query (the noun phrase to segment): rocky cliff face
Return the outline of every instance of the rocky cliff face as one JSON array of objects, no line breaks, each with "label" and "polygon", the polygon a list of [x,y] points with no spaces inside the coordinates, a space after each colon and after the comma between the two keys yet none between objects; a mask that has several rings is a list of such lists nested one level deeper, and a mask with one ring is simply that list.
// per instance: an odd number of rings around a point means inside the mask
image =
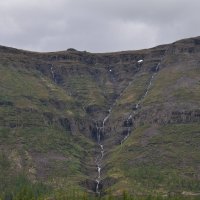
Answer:
[{"label": "rocky cliff face", "polygon": [[[0,105],[1,113],[0,120],[1,140],[0,144],[1,156],[0,161],[9,163],[7,167],[0,166],[4,174],[12,179],[22,172],[31,182],[42,181],[53,187],[59,187],[63,188],[71,186],[103,194],[112,189],[116,195],[125,189],[137,194],[144,192],[149,194],[153,189],[165,194],[171,190],[185,191],[189,188],[190,180],[199,185],[199,172],[198,163],[200,159],[196,152],[199,150],[199,146],[191,147],[196,144],[193,137],[200,143],[200,129],[199,125],[200,119],[200,37],[177,41],[173,44],[163,45],[150,49],[135,51],[96,54],[69,49],[65,51],[48,53],[41,53],[29,52],[0,46],[0,87],[1,91],[0,98]],[[176,179],[170,188],[168,182],[176,171]],[[13,180],[3,181],[2,190],[9,186]],[[179,189],[175,187],[177,179],[185,183]],[[193,176],[192,180],[187,174],[189,168],[192,169]],[[180,155],[185,157],[178,162],[174,162]],[[190,151],[194,152],[192,157],[188,156]],[[192,191],[196,191],[200,188],[196,186]],[[182,167],[180,171],[175,170],[180,166]],[[182,144],[181,151],[177,145]],[[17,173],[13,171],[17,166]],[[170,142],[166,147],[166,141]]]}]

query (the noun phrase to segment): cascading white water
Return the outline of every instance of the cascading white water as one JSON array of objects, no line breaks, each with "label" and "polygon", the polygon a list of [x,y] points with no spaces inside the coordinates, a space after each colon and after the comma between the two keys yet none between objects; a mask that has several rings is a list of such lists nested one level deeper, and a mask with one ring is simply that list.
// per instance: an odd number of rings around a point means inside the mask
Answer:
[{"label": "cascading white water", "polygon": [[104,150],[103,145],[100,145],[101,149],[101,160],[103,158],[104,154]]},{"label": "cascading white water", "polygon": [[[54,69],[54,65],[52,64],[51,64],[51,68],[50,68],[52,76],[54,82],[56,83],[56,78],[55,73],[53,67]],[[57,54],[55,57],[55,61],[59,60],[58,59]]]},{"label": "cascading white water", "polygon": [[99,184],[100,182],[97,178],[96,180],[96,193],[99,194],[100,194],[99,188]]},{"label": "cascading white water", "polygon": [[124,137],[122,141],[121,139],[121,146],[122,144],[129,136],[131,131],[131,127],[129,125],[131,119],[132,121],[132,115],[131,113],[126,121],[127,126],[128,125],[127,129],[127,133],[125,137]]},{"label": "cascading white water", "polygon": [[[159,70],[160,66],[161,63],[165,56],[167,51],[169,50],[167,49],[166,49],[164,54],[160,61],[156,66],[155,71],[151,77],[148,85],[147,86],[146,90],[144,94],[141,98],[137,103],[135,107],[135,110],[138,110],[139,106],[144,99],[147,95],[154,79]],[[129,124],[127,128],[127,133],[125,137],[121,140],[121,146],[126,139],[127,141],[127,139],[130,135],[131,130],[131,126]],[[130,115],[132,119],[132,114],[129,114],[129,116],[126,121],[127,125],[129,122],[128,122],[130,119]],[[134,111],[133,113],[134,115],[136,111]],[[142,61],[143,63],[143,60]]]},{"label": "cascading white water", "polygon": [[104,132],[105,124],[108,119],[109,119],[111,111],[112,111],[112,107],[110,107],[110,109],[108,111],[109,114],[104,118],[102,122],[102,126],[98,126],[98,123],[96,123],[96,127],[97,133],[96,131],[97,142],[100,148],[101,156],[98,155],[96,158],[95,163],[96,163],[98,175],[96,179],[96,192],[99,196],[100,194],[99,187],[101,180],[101,168],[102,170],[101,164],[103,163],[101,163],[104,156],[104,147],[102,143],[101,142],[101,134],[105,133]]},{"label": "cascading white water", "polygon": [[[108,111],[109,114],[104,118],[102,123],[102,127],[99,127],[97,123],[96,124],[97,136],[96,134],[98,145],[100,146],[101,150],[101,157],[97,156],[95,162],[97,166],[98,177],[97,177],[95,181],[96,181],[96,192],[99,196],[100,194],[99,187],[101,179],[101,162],[104,156],[104,147],[102,143],[101,145],[101,130],[103,134],[104,132],[104,127],[106,122],[109,118],[113,108],[117,103],[119,97],[120,98],[123,94],[128,88],[132,83],[133,81],[134,80],[130,81],[128,85],[120,94],[118,98],[117,97],[115,101],[112,105]],[[129,135],[131,130],[132,129],[128,128],[128,133],[126,137],[125,138],[125,139],[128,138]],[[132,115],[130,115],[128,120],[132,119]],[[142,59],[142,61],[141,64],[143,61]],[[138,108],[138,105],[137,106]]]},{"label": "cascading white water", "polygon": [[54,75],[53,66],[51,66],[51,71],[52,77],[54,80]]},{"label": "cascading white water", "polygon": [[[119,96],[112,105],[108,111],[109,114],[103,119],[102,126],[99,127],[97,123],[96,124],[96,130],[97,130],[96,134],[98,145],[100,146],[101,152],[101,156],[98,155],[96,158],[95,162],[97,167],[97,172],[98,174],[96,180],[95,178],[96,184],[96,194],[100,195],[100,190],[99,188],[101,180],[101,171],[102,167],[101,166],[101,162],[104,156],[104,147],[102,143],[101,142],[101,133],[104,133],[104,127],[106,122],[109,118],[111,114],[113,108],[116,104],[118,100],[125,92],[129,87],[132,84],[133,80],[129,82],[127,87],[121,92]],[[141,98],[137,103],[135,107],[135,111],[131,112],[128,117],[126,121],[127,127],[127,133],[126,135],[121,142],[121,146],[125,140],[130,136],[131,131],[131,127],[134,122],[132,122],[134,120],[134,116],[139,107],[140,104],[147,95],[152,84],[154,78],[157,73],[158,73],[161,62],[164,58],[165,54],[164,53],[163,57],[157,65],[155,71],[151,77],[151,78],[144,94]],[[142,64],[144,61],[145,60],[140,60],[138,63]],[[166,53],[167,49],[165,52]],[[130,122],[131,121],[131,124]]]},{"label": "cascading white water", "polygon": [[51,65],[51,69],[50,67],[52,76],[54,82],[56,82],[55,78],[55,74],[53,69],[53,65]]},{"label": "cascading white water", "polygon": [[[147,95],[152,84],[152,82],[154,78],[158,71],[156,70],[156,72],[152,75],[148,85],[147,86],[146,90],[143,96],[142,97],[137,103],[135,107],[136,111],[137,110],[140,104],[144,99]],[[125,137],[121,140],[121,146],[126,139],[127,141],[127,139],[130,135],[131,130],[131,126],[129,124],[127,128],[127,133]],[[132,119],[132,115],[131,113],[126,121],[127,125],[128,124],[130,119]],[[159,62],[157,66],[160,65],[160,62]],[[135,111],[132,113],[135,114]],[[155,68],[157,69],[157,67]]]}]

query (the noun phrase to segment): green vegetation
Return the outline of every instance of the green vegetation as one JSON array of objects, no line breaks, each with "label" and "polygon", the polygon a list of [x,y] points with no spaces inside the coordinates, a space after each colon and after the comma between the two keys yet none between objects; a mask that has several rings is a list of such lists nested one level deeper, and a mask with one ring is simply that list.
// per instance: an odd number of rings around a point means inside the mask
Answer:
[{"label": "green vegetation", "polygon": [[[107,173],[114,178],[118,177],[119,181],[114,188],[121,188],[122,190],[128,187],[133,193],[139,194],[141,193],[152,194],[152,192],[160,194],[164,194],[168,191],[179,193],[186,191],[190,191],[197,194],[200,190],[200,181],[198,178],[198,164],[197,160],[200,160],[199,150],[200,134],[199,136],[200,128],[199,124],[179,124],[177,125],[171,125],[156,127],[146,127],[136,129],[131,135],[128,141],[125,142],[122,147],[118,147],[112,152],[111,156],[110,165],[115,166]],[[129,188],[133,185],[133,189]]]},{"label": "green vegetation", "polygon": [[[4,75],[0,80],[0,87],[1,91],[0,96],[0,163],[0,192],[8,196],[16,192],[16,198],[20,198],[21,193],[17,194],[19,188],[15,188],[19,183],[26,188],[19,192],[27,192],[27,196],[38,191],[40,193],[40,188],[51,188],[51,190],[67,188],[71,191],[71,188],[76,188],[82,191],[86,190],[79,184],[88,177],[85,173],[87,166],[84,162],[90,163],[93,158],[92,153],[94,146],[94,142],[90,140],[78,131],[74,135],[73,128],[71,125],[71,121],[81,120],[84,115],[79,102],[65,92],[65,90],[58,86],[49,79],[33,69],[27,69],[20,66],[15,68],[10,64],[0,65],[0,73]],[[23,179],[18,176],[23,173]],[[87,159],[83,158],[87,155]],[[88,148],[84,148],[86,145]]]},{"label": "green vegetation", "polygon": [[190,58],[189,57],[186,61],[183,56],[183,60],[181,66],[181,67],[177,64],[169,61],[165,63],[169,66],[165,68],[156,75],[156,78],[153,83],[153,86],[147,98],[145,99],[144,104],[147,105],[152,105],[169,102],[173,105],[173,104],[178,103],[194,103],[198,105],[199,103],[200,95],[199,72],[200,74],[199,68],[193,67],[192,66]]},{"label": "green vegetation", "polygon": [[0,198],[3,200],[11,199],[16,200],[46,200],[50,199],[57,200],[78,200],[76,199],[83,200],[134,200],[198,200],[198,197],[192,196],[194,197],[190,197],[179,195],[175,195],[171,194],[168,196],[154,196],[148,195],[150,196],[144,196],[136,197],[131,195],[125,191],[124,191],[122,195],[118,196],[113,196],[111,193],[103,197],[100,197],[93,195],[85,193],[80,193],[80,192],[76,190],[72,190],[72,191],[67,193],[59,191],[58,191],[53,194],[51,194],[50,190],[46,188],[41,185],[27,185],[23,187],[20,184],[17,190],[11,194],[5,194]]},{"label": "green vegetation", "polygon": [[[179,44],[176,50],[170,50],[162,61],[160,71],[155,75],[146,97],[141,102],[137,110],[135,106],[145,93],[150,80],[167,46],[162,46],[147,50],[106,54],[91,54],[87,52],[69,51],[41,54],[0,48],[0,151],[0,200],[23,200],[34,199],[43,200],[70,199],[135,200],[195,200],[199,199],[200,193],[199,165],[200,159],[200,117],[200,100],[199,57],[198,53],[182,53],[180,48],[186,50],[190,47]],[[108,108],[113,108],[105,124],[101,137],[104,148],[104,156],[102,162],[102,185],[101,198],[95,195],[95,181],[97,174],[97,168],[95,160],[101,153],[101,149],[95,140],[96,136],[96,122],[100,125],[108,114]],[[126,119],[131,113],[133,117],[134,129],[132,126],[130,135],[121,146],[120,142],[127,135]],[[144,57],[144,62],[140,67],[136,61]]]}]

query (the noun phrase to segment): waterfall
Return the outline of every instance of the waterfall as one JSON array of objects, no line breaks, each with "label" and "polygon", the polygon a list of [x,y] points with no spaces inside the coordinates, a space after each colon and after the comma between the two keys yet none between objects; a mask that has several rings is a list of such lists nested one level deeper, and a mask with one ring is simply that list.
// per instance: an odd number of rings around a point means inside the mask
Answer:
[{"label": "waterfall", "polygon": [[99,183],[100,183],[98,179],[96,179],[96,192],[99,196],[100,195],[99,188]]},{"label": "waterfall", "polygon": [[52,76],[54,82],[56,82],[54,70],[53,69],[53,65],[51,65],[51,68],[50,68]]},{"label": "waterfall", "polygon": [[100,145],[101,149],[101,160],[103,158],[104,154],[104,150],[103,145]]},{"label": "waterfall", "polygon": [[[133,114],[135,114],[139,107],[139,106],[144,99],[148,94],[151,87],[152,83],[155,78],[155,77],[159,70],[161,63],[165,57],[167,50],[168,52],[168,47],[165,51],[164,55],[161,57],[160,61],[156,66],[155,71],[152,75],[146,88],[144,95],[140,98],[135,107],[135,112],[134,110]],[[132,127],[134,123],[132,124],[129,123],[130,119],[132,119],[132,111],[131,112],[129,115],[129,116],[126,121],[127,127],[127,132],[126,136],[122,139],[120,143],[121,143],[121,146],[125,140],[130,136],[131,131],[131,127]],[[140,62],[145,62],[142,60],[140,60]],[[138,62],[139,64],[139,61]]]},{"label": "waterfall", "polygon": [[[118,100],[128,88],[131,84],[132,84],[133,80],[129,82],[127,87],[121,92],[118,98],[116,98],[116,99],[112,105],[109,109],[108,111],[108,115],[104,118],[102,122],[102,126],[99,126],[97,122],[96,123],[96,134],[97,142],[100,147],[101,151],[100,150],[101,156],[97,155],[95,162],[97,167],[97,178],[95,179],[96,183],[96,194],[100,195],[99,184],[100,186],[101,178],[101,171],[102,167],[101,166],[101,162],[104,156],[104,147],[102,143],[101,142],[101,134],[105,133],[104,132],[105,124],[106,122],[109,118],[111,114],[113,108],[116,104]],[[131,128],[132,127],[128,127],[127,132],[127,134],[121,142],[121,144],[128,138],[131,132]],[[127,125],[129,126],[130,122],[132,119],[132,115],[131,113],[126,121]],[[139,106],[139,101],[136,105],[136,110]],[[141,63],[144,61],[142,60],[141,59],[139,63]]]},{"label": "waterfall", "polygon": [[101,180],[102,160],[104,156],[104,147],[101,141],[101,134],[104,134],[105,129],[104,131],[106,121],[109,119],[111,111],[112,111],[112,107],[110,107],[110,109],[108,111],[109,114],[104,118],[102,122],[102,126],[99,126],[97,122],[96,123],[96,136],[98,145],[100,148],[100,153],[102,154],[96,156],[96,160],[95,161],[97,168],[97,173],[98,173],[97,177],[95,181],[96,181],[96,194],[100,195],[99,187]]},{"label": "waterfall", "polygon": [[[104,157],[104,147],[101,140],[101,134],[104,134],[105,130],[105,124],[109,118],[113,109],[113,107],[117,104],[118,100],[125,92],[130,86],[133,83],[134,79],[131,82],[130,80],[126,88],[122,91],[121,92],[118,98],[116,98],[114,102],[111,106],[108,111],[108,115],[104,118],[101,124],[101,127],[96,121],[96,133],[97,143],[100,148],[100,155],[97,155],[95,161],[97,173],[97,176],[95,180],[96,184],[96,186],[95,190],[96,194],[100,195],[100,191],[101,175],[102,165],[102,161]],[[125,137],[121,140],[121,146],[126,139],[130,136],[132,126],[134,129],[134,117],[136,113],[136,112],[140,107],[141,102],[142,102],[147,95],[154,79],[159,70],[160,66],[161,63],[164,58],[167,51],[167,49],[160,61],[156,66],[155,71],[151,77],[145,91],[143,96],[139,99],[135,106],[135,108],[133,112],[132,110],[125,122],[125,125],[127,129],[126,133],[127,133]],[[141,65],[144,61],[145,60],[140,60],[137,62]],[[110,72],[112,71],[111,69]]]},{"label": "waterfall", "polygon": [[[138,110],[140,104],[144,99],[147,95],[151,86],[155,76],[157,73],[157,71],[151,76],[151,77],[146,89],[144,94],[141,98],[137,103],[135,107],[135,110]],[[125,137],[122,139],[120,143],[121,143],[121,146],[125,140],[128,140],[126,139],[130,136],[132,124],[129,123],[130,119],[132,119],[132,114],[129,114],[129,116],[126,121],[127,126],[128,125],[127,129],[127,133]],[[135,111],[132,113],[135,114]],[[160,63],[157,64],[160,65]],[[157,69],[157,67],[155,68]]]},{"label": "waterfall", "polygon": [[51,65],[51,71],[52,77],[54,80],[54,74],[53,67]]}]

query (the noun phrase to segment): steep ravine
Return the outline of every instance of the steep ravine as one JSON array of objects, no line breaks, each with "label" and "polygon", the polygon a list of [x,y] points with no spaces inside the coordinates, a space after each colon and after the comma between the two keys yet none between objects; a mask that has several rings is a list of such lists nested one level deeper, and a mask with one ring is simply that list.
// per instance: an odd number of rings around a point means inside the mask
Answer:
[{"label": "steep ravine", "polygon": [[[96,136],[95,136],[98,147],[95,154],[95,174],[91,173],[90,179],[94,178],[93,179],[94,184],[90,184],[93,186],[88,189],[91,189],[98,195],[102,194],[104,182],[103,178],[107,178],[101,173],[106,171],[103,170],[105,165],[105,160],[104,162],[105,156],[109,158],[109,153],[107,150],[107,146],[103,143],[107,143],[107,139],[106,135],[110,125],[111,124],[107,123],[112,116],[112,111],[114,110],[117,103],[123,96],[123,95],[129,88],[132,84],[134,80],[134,75],[131,77],[129,77],[124,81],[126,85],[118,94],[112,95],[117,97],[109,101],[111,105],[110,106],[107,112],[108,114],[103,118],[105,111],[103,112],[104,109],[96,110],[101,114],[94,116],[92,120],[96,121],[95,126],[96,131],[95,132]],[[123,138],[120,138],[120,144],[122,145],[128,138],[131,132],[134,130],[135,126],[134,119],[135,121],[136,116],[141,108],[142,103],[148,94],[154,80],[156,76],[159,71],[163,61],[167,53],[169,46],[165,47],[162,47],[161,50],[155,51],[154,55],[148,55],[144,56],[143,60],[136,60],[137,67],[135,67],[136,75],[143,70],[152,74],[147,82],[146,87],[145,85],[143,96],[142,94],[140,98],[135,104],[134,109],[129,112],[125,120],[122,121],[123,126],[125,131],[124,130]],[[110,74],[113,73],[111,79],[114,83],[116,81],[116,77],[114,77],[114,72],[115,68],[108,65],[106,73]],[[56,71],[56,67],[52,65],[50,69],[51,75],[53,80],[56,84],[60,81],[56,81],[55,77]],[[120,86],[120,90],[123,87],[119,85],[114,86],[117,88]],[[153,62],[157,63],[156,66],[150,63]],[[143,64],[147,64],[144,69]],[[152,68],[154,70],[147,71]],[[160,52],[165,52],[163,53],[159,55]],[[109,152],[112,148],[112,145],[109,150]],[[85,162],[86,166],[88,164]],[[95,110],[92,112],[95,113]],[[90,112],[87,113],[90,115]],[[110,71],[111,69],[112,67],[112,71]],[[104,71],[100,73],[104,73]],[[147,67],[148,64],[148,69]],[[54,70],[55,67],[55,72]]]},{"label": "steep ravine", "polygon": [[[198,186],[199,174],[199,156],[200,88],[199,66],[200,60],[200,37],[180,41],[167,45],[163,45],[149,49],[99,54],[78,51],[71,49],[62,52],[42,53],[28,52],[0,46],[0,71],[2,75],[0,81],[0,107],[1,111],[0,121],[1,141],[0,148],[11,167],[3,169],[1,182],[12,186],[15,182],[7,184],[3,178],[7,176],[9,180],[23,172],[29,177],[34,177],[34,181],[42,181],[56,188],[61,188],[65,191],[70,190],[69,186],[98,195],[103,195],[110,190],[117,194],[121,194],[126,188],[131,194],[131,189],[137,190],[136,185],[144,191],[156,191],[164,188],[167,192],[171,190],[166,183],[168,176],[176,184],[176,178],[184,182],[184,187],[180,185],[180,191],[190,191],[190,180]],[[150,170],[149,175],[152,175],[145,186],[146,176],[137,176],[144,168]],[[15,171],[15,158],[10,156],[12,152],[18,155],[21,167]],[[171,165],[178,177],[173,176]],[[163,179],[155,180],[158,174]],[[156,163],[155,169],[150,164]],[[154,185],[154,190],[148,186]],[[192,176],[187,172],[193,172]],[[28,154],[29,160],[25,159]],[[171,189],[176,190],[175,186]]]},{"label": "steep ravine", "polygon": [[[131,85],[132,81],[130,81],[126,87],[122,90],[119,96],[115,99],[113,103],[108,110],[108,115],[100,122],[100,126],[98,122],[96,122],[96,133],[97,143],[100,148],[100,154],[99,151],[97,156],[96,154],[95,162],[97,170],[97,176],[95,180],[96,184],[95,191],[96,194],[100,196],[101,193],[100,186],[102,178],[101,173],[103,164],[103,160],[105,152],[103,143],[102,138],[102,136],[106,134],[105,131],[105,126],[107,121],[111,115],[111,113],[114,108],[116,104],[120,98],[130,85]],[[139,64],[139,68],[141,67],[142,63],[138,62]]]},{"label": "steep ravine", "polygon": [[[102,180],[102,171],[104,155],[106,154],[103,143],[102,138],[102,136],[106,134],[105,132],[105,128],[107,120],[111,117],[112,113],[112,110],[116,108],[115,107],[116,104],[127,90],[131,85],[134,79],[134,77],[123,90],[120,94],[115,100],[113,104],[111,106],[108,111],[108,114],[99,125],[96,121],[96,134],[97,142],[99,146],[100,152],[98,152],[98,155],[96,155],[95,161],[97,173],[96,179],[95,180],[96,184],[95,191],[97,195],[101,195],[101,191],[100,186],[101,184],[101,189],[103,186],[101,182]],[[160,59],[160,60],[156,66],[154,71],[145,90],[145,92],[139,100],[136,105],[134,111],[130,111],[128,118],[125,120],[124,125],[127,128],[126,133],[127,133],[121,141],[120,144],[122,145],[124,141],[128,138],[131,132],[134,127],[134,116],[136,112],[141,106],[141,104],[144,99],[148,94],[149,90],[156,75],[158,73],[163,60],[164,59],[168,49],[166,49],[165,52]],[[139,68],[140,70],[142,67],[142,63],[143,65],[144,60],[138,60]]]},{"label": "steep ravine", "polygon": [[125,120],[124,125],[126,128],[126,133],[127,133],[123,139],[121,140],[120,144],[122,145],[125,140],[129,137],[132,130],[131,131],[132,127],[134,130],[134,121],[135,115],[139,108],[141,108],[141,104],[142,102],[148,94],[153,82],[153,81],[155,78],[160,69],[161,64],[164,59],[169,48],[169,46],[165,51],[164,55],[162,55],[162,56],[159,63],[157,65],[155,69],[155,71],[152,75],[146,88],[145,91],[144,95],[142,96],[136,104],[133,112],[131,109],[131,113],[130,111],[128,118]]},{"label": "steep ravine", "polygon": [[98,154],[95,160],[95,163],[97,167],[97,173],[98,171],[97,177],[95,181],[96,181],[96,186],[95,190],[96,194],[100,195],[100,191],[99,187],[101,179],[102,162],[102,161],[104,157],[104,147],[101,139],[101,135],[104,134],[104,128],[106,120],[109,118],[109,113],[104,119],[102,123],[102,126],[98,126],[100,125],[96,124],[97,133],[96,131],[97,137],[97,142],[100,148],[100,151],[101,149],[99,156]]}]

